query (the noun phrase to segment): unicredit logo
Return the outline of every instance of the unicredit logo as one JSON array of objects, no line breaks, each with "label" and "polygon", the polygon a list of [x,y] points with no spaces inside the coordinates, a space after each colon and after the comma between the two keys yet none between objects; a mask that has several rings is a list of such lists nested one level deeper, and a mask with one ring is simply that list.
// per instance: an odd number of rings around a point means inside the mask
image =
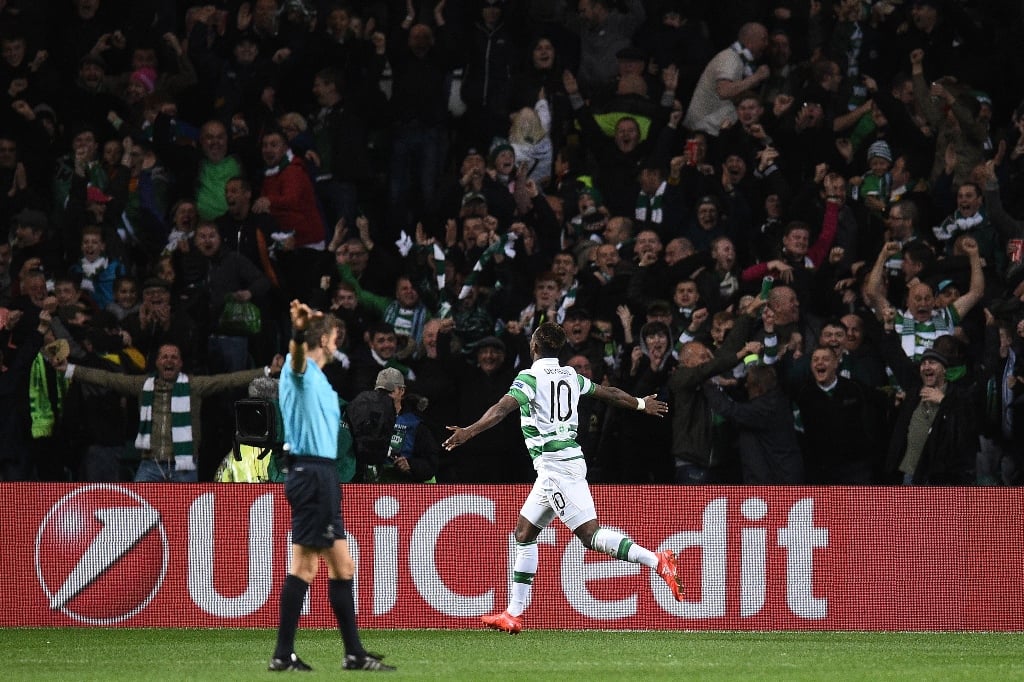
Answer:
[{"label": "unicredit logo", "polygon": [[167,537],[158,511],[136,493],[118,486],[102,484],[79,488],[65,496],[50,509],[39,527],[35,547],[35,565],[38,579],[52,609],[84,623],[101,625],[115,623],[134,616],[145,608],[159,591],[166,574],[169,556]]}]

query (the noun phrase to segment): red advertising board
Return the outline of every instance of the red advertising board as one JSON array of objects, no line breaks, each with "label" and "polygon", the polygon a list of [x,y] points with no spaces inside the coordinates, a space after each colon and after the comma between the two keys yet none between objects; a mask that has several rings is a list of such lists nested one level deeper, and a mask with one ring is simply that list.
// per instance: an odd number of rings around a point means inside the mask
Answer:
[{"label": "red advertising board", "polygon": [[[651,550],[670,548],[679,552],[687,598],[678,604],[651,570],[586,550],[558,521],[539,537],[540,562],[527,621],[531,628],[803,630],[1024,630],[1024,581],[1020,580],[1024,543],[1023,492],[1018,489],[597,486],[593,491],[603,526],[620,529]],[[280,485],[97,484],[89,485],[0,483],[0,515],[8,544],[2,555],[1,626],[104,625],[118,626],[275,627],[278,593],[288,562],[289,511]],[[512,530],[528,486],[358,486],[344,487],[345,520],[357,566],[357,605],[361,628],[476,628],[479,616],[505,607],[511,568]],[[324,569],[310,591],[303,627],[332,627]]]}]

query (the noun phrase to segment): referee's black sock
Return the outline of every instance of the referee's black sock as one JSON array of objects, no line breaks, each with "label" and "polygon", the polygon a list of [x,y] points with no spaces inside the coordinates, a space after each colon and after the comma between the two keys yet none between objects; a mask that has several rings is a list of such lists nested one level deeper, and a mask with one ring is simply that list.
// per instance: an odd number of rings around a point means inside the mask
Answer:
[{"label": "referee's black sock", "polygon": [[274,658],[288,658],[294,651],[294,642],[303,603],[309,584],[297,576],[289,574],[283,584],[280,596],[280,621]]},{"label": "referee's black sock", "polygon": [[361,656],[366,653],[362,646],[357,627],[353,591],[353,581],[349,579],[330,579],[328,595],[330,603],[335,615],[342,637],[346,654]]}]

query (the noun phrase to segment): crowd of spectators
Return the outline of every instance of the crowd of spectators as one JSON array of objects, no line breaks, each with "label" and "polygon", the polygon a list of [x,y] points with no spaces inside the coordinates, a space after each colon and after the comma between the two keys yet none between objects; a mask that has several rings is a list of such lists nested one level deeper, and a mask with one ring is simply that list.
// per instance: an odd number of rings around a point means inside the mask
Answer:
[{"label": "crowd of spectators", "polygon": [[[132,477],[139,409],[134,399],[92,387],[59,370],[68,363],[128,374],[152,373],[162,348],[175,347],[187,373],[212,374],[261,367],[288,347],[288,302],[296,298],[341,319],[337,354],[325,371],[344,400],[372,389],[382,368],[398,369],[418,416],[439,442],[447,425],[471,423],[507,390],[517,370],[529,363],[528,336],[544,320],[562,323],[569,339],[562,360],[593,380],[668,401],[671,413],[660,422],[582,402],[578,436],[596,483],[1017,484],[1024,470],[1024,99],[1024,18],[1020,4],[957,0],[781,0],[719,3],[700,0],[229,0],[207,4],[182,0],[0,0],[0,224],[11,226],[0,253],[0,479],[12,480],[108,480]],[[438,482],[529,482],[532,474],[515,416],[437,462]],[[203,402],[198,479],[208,480],[232,444],[231,393]],[[97,444],[117,454],[121,470],[88,468],[84,453]]]}]

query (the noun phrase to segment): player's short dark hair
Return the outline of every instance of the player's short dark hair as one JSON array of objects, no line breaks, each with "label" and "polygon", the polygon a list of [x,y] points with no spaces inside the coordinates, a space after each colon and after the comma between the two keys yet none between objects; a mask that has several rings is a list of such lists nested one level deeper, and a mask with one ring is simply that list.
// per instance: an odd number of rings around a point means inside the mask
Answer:
[{"label": "player's short dark hair", "polygon": [[558,356],[566,341],[565,333],[561,326],[552,322],[545,322],[540,325],[534,333],[532,339],[540,356],[546,358]]}]

